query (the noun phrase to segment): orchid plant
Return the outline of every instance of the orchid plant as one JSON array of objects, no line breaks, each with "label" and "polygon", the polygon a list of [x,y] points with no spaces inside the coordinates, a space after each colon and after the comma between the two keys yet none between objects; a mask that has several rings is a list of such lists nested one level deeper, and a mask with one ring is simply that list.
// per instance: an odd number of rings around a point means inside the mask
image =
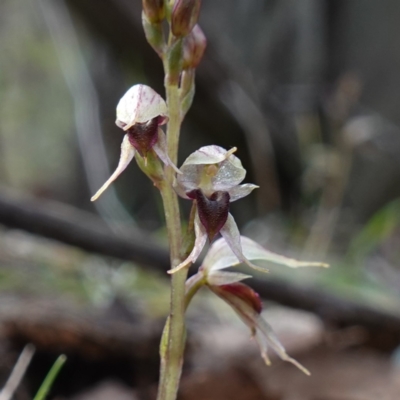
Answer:
[{"label": "orchid plant", "polygon": [[[271,328],[261,315],[262,304],[258,295],[241,281],[252,276],[224,270],[243,263],[250,268],[267,272],[265,267],[256,265],[251,261],[264,260],[293,268],[309,266],[327,266],[326,264],[313,262],[302,262],[279,255],[265,249],[247,237],[241,236],[233,216],[229,213],[230,203],[249,195],[257,186],[249,183],[241,184],[247,174],[241,162],[235,155],[236,147],[228,150],[216,145],[205,146],[189,155],[181,167],[177,168],[177,156],[181,124],[192,103],[195,90],[195,71],[203,56],[206,46],[206,39],[198,23],[201,0],[143,0],[142,22],[147,40],[163,61],[165,76],[166,101],[150,87],[142,84],[133,85],[118,102],[116,125],[124,131],[119,162],[114,173],[92,198],[95,202],[135,158],[139,167],[152,181],[160,192],[163,202],[170,246],[171,274],[171,292],[170,313],[165,326],[160,347],[161,362],[158,400],[176,400],[182,368],[185,343],[185,312],[193,297],[201,287],[207,287],[230,306],[248,327],[260,349],[262,358],[269,364],[267,349],[272,348],[280,358],[293,364],[308,375],[309,371],[288,355]],[[192,202],[187,235],[183,238],[178,196]],[[204,260],[197,273],[187,280],[188,269],[198,258],[208,241],[212,243]],[[161,128],[167,126],[166,133]],[[221,238],[214,240],[220,234]]]}]

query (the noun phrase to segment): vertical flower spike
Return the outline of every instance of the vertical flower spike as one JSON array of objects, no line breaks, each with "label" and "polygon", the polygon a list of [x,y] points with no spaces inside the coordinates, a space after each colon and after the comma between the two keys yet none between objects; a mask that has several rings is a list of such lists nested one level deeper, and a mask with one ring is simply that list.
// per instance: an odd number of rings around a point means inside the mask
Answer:
[{"label": "vertical flower spike", "polygon": [[145,159],[145,163],[150,152],[154,152],[164,164],[173,167],[177,173],[181,173],[171,161],[167,154],[165,135],[159,127],[168,121],[167,108],[164,100],[151,88],[145,85],[139,84],[130,88],[121,99],[117,106],[117,114],[116,125],[126,132],[122,143],[120,161],[116,170],[103,186],[91,199],[93,201],[97,200],[100,196],[109,186],[125,169],[134,156],[136,152]]},{"label": "vertical flower spike", "polygon": [[[175,188],[177,193],[184,198],[193,200],[197,202],[197,217],[194,224],[200,224],[210,240],[214,239],[217,234],[221,233],[232,247],[232,250],[241,261],[255,268],[242,253],[239,231],[233,218],[229,211],[230,203],[244,197],[258,186],[251,184],[240,185],[246,174],[239,159],[234,154],[236,147],[228,151],[218,146],[205,146],[190,155],[183,164],[180,170],[182,174],[177,176]],[[179,266],[168,272],[173,273],[196,260],[192,257],[182,262]]]}]

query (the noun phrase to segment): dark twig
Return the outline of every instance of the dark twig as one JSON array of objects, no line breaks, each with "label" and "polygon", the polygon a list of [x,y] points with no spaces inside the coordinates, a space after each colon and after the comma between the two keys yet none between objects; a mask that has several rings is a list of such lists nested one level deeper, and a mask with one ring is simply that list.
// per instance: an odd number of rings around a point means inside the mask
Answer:
[{"label": "dark twig", "polygon": [[[149,236],[143,232],[130,230],[123,234],[116,234],[99,218],[87,212],[81,211],[52,201],[17,197],[2,193],[0,197],[0,223],[13,228],[17,228],[63,242],[86,250],[113,257],[133,261],[157,271],[164,272],[170,268],[168,251]],[[381,348],[393,348],[400,340],[400,317],[369,306],[360,304],[328,293],[319,289],[302,287],[285,281],[270,278],[266,280],[253,280],[249,283],[264,298],[288,306],[313,312],[321,317],[324,321],[336,326],[348,326],[359,325],[365,328],[370,334],[371,340]],[[193,266],[191,273],[195,271]]]},{"label": "dark twig", "polygon": [[156,269],[166,271],[169,267],[169,252],[149,236],[141,231],[132,229],[126,230],[122,228],[118,229],[118,235],[101,219],[90,213],[53,201],[16,196],[2,192],[0,196],[0,223],[10,227],[22,229],[26,231],[60,241],[67,244],[79,247],[87,251],[118,258],[130,260]]}]

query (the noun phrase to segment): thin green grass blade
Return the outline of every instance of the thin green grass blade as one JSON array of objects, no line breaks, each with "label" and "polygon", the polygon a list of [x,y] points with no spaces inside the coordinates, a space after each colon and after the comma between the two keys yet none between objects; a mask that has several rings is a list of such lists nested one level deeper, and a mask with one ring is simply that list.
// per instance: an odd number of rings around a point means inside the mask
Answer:
[{"label": "thin green grass blade", "polygon": [[54,382],[60,371],[67,359],[68,358],[64,355],[60,355],[55,362],[45,378],[33,400],[44,400],[51,388]]}]

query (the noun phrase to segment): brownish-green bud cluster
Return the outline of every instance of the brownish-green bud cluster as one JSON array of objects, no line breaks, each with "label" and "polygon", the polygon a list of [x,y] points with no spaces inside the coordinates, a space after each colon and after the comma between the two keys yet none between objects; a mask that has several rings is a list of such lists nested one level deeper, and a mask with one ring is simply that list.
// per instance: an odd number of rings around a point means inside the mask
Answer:
[{"label": "brownish-green bud cluster", "polygon": [[176,0],[173,7],[171,18],[171,30],[175,37],[183,37],[188,35],[192,30],[197,23],[199,16],[201,4],[201,0]]},{"label": "brownish-green bud cluster", "polygon": [[142,0],[143,8],[144,13],[147,18],[148,21],[153,24],[162,22],[162,21],[165,17],[165,9],[164,0]]}]

